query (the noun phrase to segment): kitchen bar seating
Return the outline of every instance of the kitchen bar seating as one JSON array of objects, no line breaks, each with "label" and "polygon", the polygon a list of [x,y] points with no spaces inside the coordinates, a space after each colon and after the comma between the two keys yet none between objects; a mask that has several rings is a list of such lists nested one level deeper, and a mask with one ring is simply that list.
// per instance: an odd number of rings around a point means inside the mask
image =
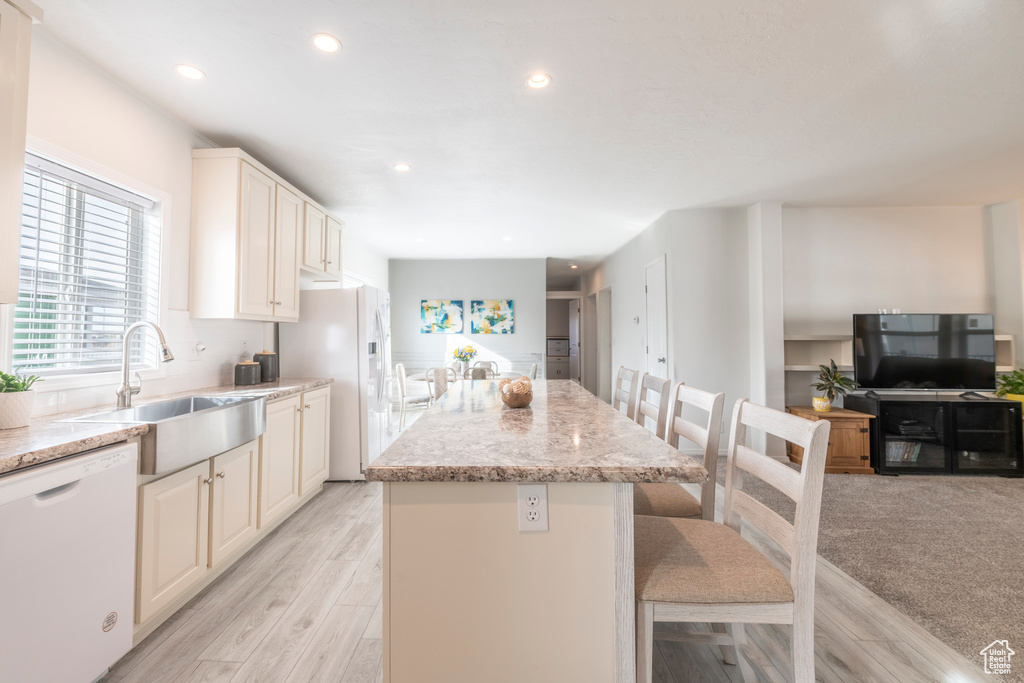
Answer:
[{"label": "kitchen bar seating", "polygon": [[[712,521],[643,516],[634,517],[637,683],[652,683],[653,640],[697,641],[721,646],[726,663],[738,663],[745,682],[756,679],[742,652],[745,623],[792,624],[791,658],[794,683],[814,682],[814,596],[817,531],[830,424],[826,421],[813,422],[741,400],[734,407],[726,476],[723,525]],[[805,456],[799,472],[745,445],[748,426],[805,448]],[[742,490],[746,475],[754,476],[792,498],[797,504],[793,525]],[[791,557],[788,577],[739,534],[742,520],[754,526],[776,542]],[[716,633],[685,633],[654,630],[655,622],[689,622],[712,623]]]},{"label": "kitchen bar seating", "polygon": [[[663,440],[665,436],[669,405],[669,397],[671,386],[671,380],[663,379],[647,373],[643,373],[638,383],[637,402],[635,410],[635,419],[637,423],[649,429],[647,422],[648,417],[655,422],[654,434]],[[649,400],[653,395],[658,399],[656,404]]]},{"label": "kitchen bar seating", "polygon": [[[690,518],[701,518],[713,522],[715,510],[716,476],[722,418],[725,396],[724,392],[715,394],[681,384],[676,386],[667,428],[666,439],[671,446],[679,448],[680,437],[700,447],[703,452],[702,464],[708,473],[708,478],[701,486],[701,500],[699,501],[681,486],[673,483],[643,483],[634,485],[634,513],[638,515]],[[701,410],[707,414],[707,420],[703,426],[687,419],[683,414],[686,406]]]},{"label": "kitchen bar seating", "polygon": [[[635,419],[635,407],[638,388],[640,373],[636,371],[620,366],[617,373],[615,385],[612,396],[612,407],[621,411],[621,406],[624,402],[626,406],[626,415],[631,419]],[[623,384],[628,382],[629,386],[628,390],[623,388]]]}]

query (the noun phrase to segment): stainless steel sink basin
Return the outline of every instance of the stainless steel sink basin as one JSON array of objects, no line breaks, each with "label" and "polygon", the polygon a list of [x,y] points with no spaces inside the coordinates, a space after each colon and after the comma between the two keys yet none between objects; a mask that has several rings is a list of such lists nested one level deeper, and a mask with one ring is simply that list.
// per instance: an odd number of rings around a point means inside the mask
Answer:
[{"label": "stainless steel sink basin", "polygon": [[149,432],[143,437],[140,457],[142,474],[161,474],[182,468],[232,449],[255,439],[266,430],[266,401],[264,397],[240,396],[194,396],[88,415],[67,420],[73,422],[148,424]]}]

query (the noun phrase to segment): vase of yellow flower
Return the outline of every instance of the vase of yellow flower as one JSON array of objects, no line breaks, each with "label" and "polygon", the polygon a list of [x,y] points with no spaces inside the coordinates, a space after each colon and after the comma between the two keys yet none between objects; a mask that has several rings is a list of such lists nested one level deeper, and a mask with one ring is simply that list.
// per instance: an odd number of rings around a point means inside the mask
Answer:
[{"label": "vase of yellow flower", "polygon": [[477,354],[477,350],[469,344],[463,347],[456,348],[453,353],[453,359],[458,362],[460,362],[460,368],[459,375],[462,376],[473,359]]}]

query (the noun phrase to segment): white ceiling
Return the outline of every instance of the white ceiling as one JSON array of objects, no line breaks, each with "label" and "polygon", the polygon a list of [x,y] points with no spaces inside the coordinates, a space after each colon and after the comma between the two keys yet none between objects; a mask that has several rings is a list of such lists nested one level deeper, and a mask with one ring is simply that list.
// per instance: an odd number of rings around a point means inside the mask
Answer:
[{"label": "white ceiling", "polygon": [[[45,10],[45,29],[220,145],[241,146],[308,192],[389,257],[555,257],[591,260],[612,251],[669,209],[775,200],[804,204],[979,204],[1024,196],[1024,4],[1016,0],[429,0],[37,0]],[[337,35],[345,47],[328,56],[312,49],[309,36],[321,31]],[[209,77],[200,83],[183,80],[172,69],[182,61],[201,67]],[[544,91],[527,88],[524,81],[535,69],[551,73],[554,83]],[[413,167],[402,176],[392,169],[401,160]]]}]

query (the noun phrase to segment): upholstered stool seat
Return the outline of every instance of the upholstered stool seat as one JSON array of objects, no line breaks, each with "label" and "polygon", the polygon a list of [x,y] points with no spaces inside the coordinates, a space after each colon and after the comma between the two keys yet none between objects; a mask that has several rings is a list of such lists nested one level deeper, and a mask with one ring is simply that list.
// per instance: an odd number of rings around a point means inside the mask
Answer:
[{"label": "upholstered stool seat", "polygon": [[788,579],[775,565],[730,527],[710,521],[659,517],[637,516],[634,520],[636,598],[645,602],[714,605],[737,604],[781,604],[794,602],[794,594]]},{"label": "upholstered stool seat", "polygon": [[677,483],[639,483],[634,485],[634,515],[640,515],[657,516],[679,518],[702,518],[702,503]]}]

